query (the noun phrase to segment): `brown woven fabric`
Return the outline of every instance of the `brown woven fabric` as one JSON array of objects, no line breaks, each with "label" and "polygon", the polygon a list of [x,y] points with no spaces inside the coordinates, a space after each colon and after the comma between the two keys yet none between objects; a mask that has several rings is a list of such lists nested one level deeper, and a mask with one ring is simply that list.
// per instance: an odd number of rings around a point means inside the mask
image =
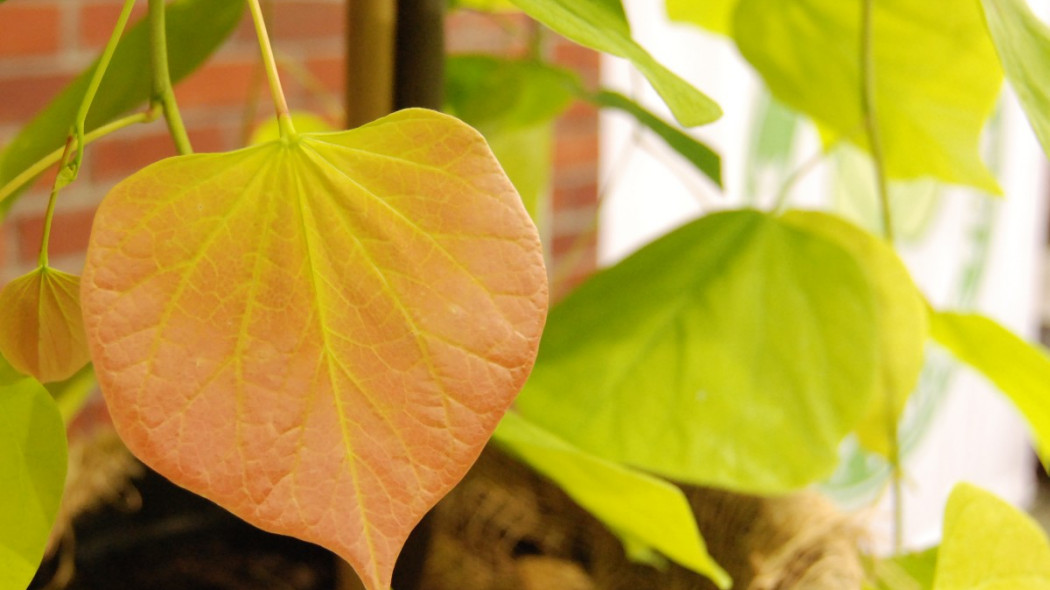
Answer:
[{"label": "brown woven fabric", "polygon": [[[507,456],[491,448],[486,450],[463,482],[435,509],[422,589],[429,590],[631,590],[653,588],[672,590],[711,590],[716,587],[704,577],[671,563],[661,569],[627,560],[620,541],[555,486]],[[732,575],[735,589],[762,590],[848,590],[861,587],[863,572],[857,552],[857,528],[817,493],[802,493],[775,499],[739,495],[713,489],[684,487],[712,556]]]}]

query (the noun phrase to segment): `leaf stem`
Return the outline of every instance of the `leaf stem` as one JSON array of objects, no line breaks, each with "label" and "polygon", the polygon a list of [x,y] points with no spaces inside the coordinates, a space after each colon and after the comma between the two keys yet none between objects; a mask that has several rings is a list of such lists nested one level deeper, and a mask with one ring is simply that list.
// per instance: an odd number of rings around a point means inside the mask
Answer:
[{"label": "leaf stem", "polygon": [[150,41],[153,93],[153,100],[161,105],[170,134],[179,154],[189,154],[193,152],[192,146],[178,108],[170,76],[167,48],[164,0],[148,0],[148,13],[150,32]]},{"label": "leaf stem", "polygon": [[[874,0],[863,0],[861,11],[860,46],[861,96],[862,115],[873,162],[884,237],[892,246],[894,235],[882,144],[877,114],[874,33]],[[888,459],[891,467],[891,502],[893,514],[893,531],[892,546],[894,554],[899,554],[903,547],[904,514],[902,482],[903,472],[897,419],[893,410],[892,400],[886,399],[887,432],[890,446]]]},{"label": "leaf stem", "polygon": [[49,264],[48,250],[49,240],[57,197],[59,190],[64,186],[62,174],[65,166],[74,148],[75,138],[73,134],[69,134],[59,160],[59,169],[51,189],[45,215],[38,261],[38,266],[42,268],[47,268]]},{"label": "leaf stem", "polygon": [[260,5],[259,0],[247,0],[249,5],[259,44],[275,109],[279,127],[282,138],[294,138],[297,134],[292,123],[288,106],[286,101],[278,74],[276,62]]},{"label": "leaf stem", "polygon": [[[54,150],[17,175],[8,182],[0,187],[0,203],[1,203],[48,168],[63,159],[66,148],[62,147]],[[151,122],[160,115],[159,105],[149,110],[133,114],[111,122],[88,133],[83,138],[83,145],[87,145],[99,138],[131,125],[139,123]]]},{"label": "leaf stem", "polygon": [[886,178],[884,156],[876,103],[876,80],[874,46],[874,0],[863,0],[862,5],[860,38],[861,104],[864,125],[873,161],[882,220],[882,225],[885,239],[892,244],[894,240],[891,211]]},{"label": "leaf stem", "polygon": [[125,0],[120,15],[89,82],[89,84],[76,115],[72,132],[76,139],[76,155],[73,162],[69,163],[71,174],[69,178],[69,182],[75,179],[83,159],[85,122],[92,103],[129,19],[135,0]]}]

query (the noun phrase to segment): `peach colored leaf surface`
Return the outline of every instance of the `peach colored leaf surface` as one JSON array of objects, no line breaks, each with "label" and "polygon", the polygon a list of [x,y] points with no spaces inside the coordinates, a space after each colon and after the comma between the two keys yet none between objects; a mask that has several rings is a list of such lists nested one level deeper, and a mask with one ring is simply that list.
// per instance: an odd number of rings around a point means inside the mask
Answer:
[{"label": "peach colored leaf surface", "polygon": [[61,381],[70,377],[87,364],[89,358],[79,300],[80,278],[43,265],[9,283],[0,292],[0,353],[21,373],[32,376],[41,382]]},{"label": "peach colored leaf surface", "polygon": [[100,207],[91,236],[82,294],[89,344],[100,382],[119,432],[133,452],[166,477],[216,502],[261,528],[302,538],[330,548],[353,565],[369,590],[386,590],[397,555],[414,524],[465,474],[530,372],[546,313],[547,287],[539,239],[517,195],[478,133],[454,118],[425,110],[405,110],[353,131],[300,136],[228,153],[177,157],[152,165],[116,186]]}]

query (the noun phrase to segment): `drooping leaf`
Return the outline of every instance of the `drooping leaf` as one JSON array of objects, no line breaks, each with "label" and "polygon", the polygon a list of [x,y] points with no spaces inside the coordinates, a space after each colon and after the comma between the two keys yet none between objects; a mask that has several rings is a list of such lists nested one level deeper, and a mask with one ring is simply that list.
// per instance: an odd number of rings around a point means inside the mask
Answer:
[{"label": "drooping leaf", "polygon": [[981,4],[989,31],[1008,79],[1016,91],[1021,104],[1046,154],[1050,154],[1050,78],[1045,73],[1050,70],[1050,29],[1035,16],[1025,0],[982,0]]},{"label": "drooping leaf", "polygon": [[33,379],[0,381],[0,483],[0,555],[0,589],[22,590],[28,586],[40,564],[63,491],[67,465],[65,428],[59,413],[47,391]]},{"label": "drooping leaf", "polygon": [[909,553],[879,560],[872,565],[872,579],[865,582],[865,590],[932,590],[939,548],[935,547],[916,553]]},{"label": "drooping leaf", "polygon": [[732,30],[732,13],[739,0],[666,0],[665,4],[668,17],[674,21],[690,23],[697,25],[709,31],[730,37]]},{"label": "drooping leaf", "polygon": [[963,483],[956,486],[949,498],[945,513],[942,542],[937,561],[933,590],[1050,590],[1050,546],[1045,533],[1037,523],[1021,511],[990,493],[970,484]]},{"label": "drooping leaf", "polygon": [[[232,32],[240,21],[244,5],[243,0],[175,0],[167,5],[166,20],[170,75],[173,81],[181,80],[203,63]],[[95,97],[85,125],[88,132],[147,102],[152,94],[148,22],[143,21],[130,28],[120,42]],[[67,87],[20,131],[0,154],[0,187],[38,160],[64,144],[97,63],[97,61]],[[0,218],[10,208],[15,199],[11,197],[0,203]]]},{"label": "drooping leaf", "polygon": [[405,110],[351,131],[289,138],[229,153],[178,157],[159,162],[126,179],[107,196],[97,214],[88,251],[82,293],[86,328],[98,378],[118,432],[133,452],[159,472],[266,530],[292,535],[329,547],[352,564],[370,590],[387,590],[395,558],[412,527],[467,471],[530,371],[546,310],[546,275],[536,231],[480,135],[456,119],[430,110]]},{"label": "drooping leaf", "polygon": [[1050,357],[1044,349],[1028,343],[994,321],[981,315],[932,311],[930,319],[932,337],[960,360],[980,372],[1003,392],[1021,412],[1027,420],[1037,442],[1037,450],[1045,466],[1050,464]]},{"label": "drooping leaf", "polygon": [[722,186],[720,156],[709,147],[678,128],[667,123],[631,99],[619,93],[611,91],[601,91],[588,97],[597,105],[608,108],[613,108],[628,113],[662,139],[673,149],[685,158],[717,185]]},{"label": "drooping leaf", "polygon": [[510,0],[530,16],[572,41],[597,50],[630,60],[647,79],[668,106],[675,117],[683,126],[692,127],[712,122],[721,116],[721,109],[715,102],[654,59],[646,50],[633,40],[628,22],[620,0]]},{"label": "drooping leaf", "polygon": [[[1002,74],[976,2],[885,0],[874,4],[874,44],[875,100],[888,175],[894,178],[936,177],[944,181],[970,185],[998,194],[998,183],[978,157],[979,135],[997,100]],[[861,3],[836,0],[740,0],[734,13],[733,34],[741,53],[757,69],[778,99],[814,118],[828,142],[845,140],[867,149],[860,97],[860,39]]]},{"label": "drooping leaf", "polygon": [[888,456],[891,449],[890,423],[896,424],[910,395],[917,384],[924,362],[924,351],[929,332],[925,300],[911,278],[909,271],[892,248],[884,241],[835,216],[815,211],[791,211],[783,217],[785,221],[795,227],[832,241],[851,254],[868,279],[875,297],[878,370],[876,377],[876,391],[864,420],[859,424],[856,432],[861,445],[869,450]]},{"label": "drooping leaf", "polygon": [[681,227],[592,278],[552,310],[535,370],[515,405],[525,416],[587,452],[677,480],[758,493],[777,493],[801,487],[831,472],[838,460],[837,446],[870,406],[876,375],[875,300],[867,279],[851,255],[833,243],[754,210],[713,214]]},{"label": "drooping leaf", "polygon": [[[296,130],[301,133],[315,133],[337,131],[334,127],[323,118],[315,114],[304,111],[294,111],[289,115]],[[249,145],[256,145],[280,139],[280,127],[277,119],[271,117],[255,128],[249,140]]]},{"label": "drooping leaf", "polygon": [[62,381],[70,377],[88,363],[89,357],[79,301],[80,278],[49,267],[43,266],[8,283],[0,292],[0,352],[17,370],[42,382]]},{"label": "drooping leaf", "polygon": [[76,418],[86,402],[99,389],[92,364],[88,364],[68,379],[58,382],[47,383],[45,387],[55,401],[65,424],[69,424]]},{"label": "drooping leaf", "polygon": [[728,588],[731,581],[728,575],[709,555],[688,502],[681,490],[668,482],[618,464],[602,459],[575,447],[514,412],[508,412],[493,435],[493,442],[554,482],[579,504],[616,533],[644,546],[653,548],[681,565],[708,577],[721,588]]}]

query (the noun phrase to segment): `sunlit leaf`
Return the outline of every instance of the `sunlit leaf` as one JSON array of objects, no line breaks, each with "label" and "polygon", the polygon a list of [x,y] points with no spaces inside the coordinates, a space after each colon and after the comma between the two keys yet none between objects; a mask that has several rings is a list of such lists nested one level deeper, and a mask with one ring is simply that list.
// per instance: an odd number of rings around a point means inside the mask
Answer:
[{"label": "sunlit leaf", "polygon": [[687,499],[680,489],[660,479],[597,457],[573,446],[514,412],[508,412],[494,434],[493,441],[502,448],[557,484],[574,500],[617,534],[629,537],[632,542],[653,548],[681,565],[708,577],[722,588],[728,588],[730,581],[728,576],[708,554]]},{"label": "sunlit leaf", "polygon": [[46,266],[37,269],[8,283],[0,292],[0,351],[14,368],[43,382],[61,381],[70,377],[84,366],[89,359],[79,300],[80,278]]},{"label": "sunlit leaf", "polygon": [[[976,2],[887,0],[874,3],[875,99],[888,174],[894,178],[935,177],[945,181],[970,185],[992,192],[1001,192],[995,179],[978,157],[979,134],[997,100],[1002,74]],[[733,32],[741,53],[757,69],[778,99],[814,118],[828,141],[846,140],[867,149],[860,99],[860,39],[861,3],[836,0],[741,0],[734,13]]]},{"label": "sunlit leaf", "polygon": [[[294,111],[289,115],[296,130],[301,133],[314,133],[336,131],[334,127],[323,118],[313,113],[302,111]],[[253,132],[249,141],[250,146],[280,139],[280,127],[277,119],[271,117],[259,125]]]},{"label": "sunlit leaf", "polygon": [[836,465],[838,444],[869,408],[875,387],[877,348],[874,295],[866,277],[851,255],[835,244],[756,211],[736,211],[710,215],[669,233],[615,266],[597,274],[552,310],[535,370],[515,406],[527,417],[589,453],[683,481],[760,493],[794,490],[830,473]]},{"label": "sunlit leaf", "polygon": [[41,561],[62,494],[67,465],[65,429],[57,408],[46,390],[31,378],[0,382],[0,500],[0,589],[22,590],[29,585]]},{"label": "sunlit leaf", "polygon": [[864,586],[865,590],[932,590],[939,548],[934,547],[917,553],[909,553],[878,560],[873,564],[871,573],[872,579],[867,580]]},{"label": "sunlit leaf", "polygon": [[536,231],[480,135],[453,117],[426,110],[405,110],[349,132],[298,136],[229,153],[178,157],[156,163],[122,182],[103,201],[94,224],[82,288],[85,323],[98,378],[119,433],[134,453],[167,478],[214,501],[260,527],[327,546],[354,566],[370,590],[388,590],[395,558],[412,527],[468,470],[530,371],[546,310],[546,275]]},{"label": "sunlit leaf", "polygon": [[1050,68],[1050,29],[1035,16],[1025,0],[982,0],[981,3],[989,30],[1007,77],[1017,93],[1020,102],[1046,154],[1050,154],[1050,76],[1046,76]]},{"label": "sunlit leaf", "polygon": [[1039,454],[1044,464],[1050,465],[1050,357],[1044,349],[1028,343],[994,321],[981,315],[943,312],[931,312],[932,337],[958,358],[980,372],[1003,392],[1023,414],[1034,434]]},{"label": "sunlit leaf", "polygon": [[[241,20],[244,0],[175,0],[167,5],[166,18],[170,76],[173,81],[181,80],[203,63],[233,31]],[[128,30],[120,42],[94,99],[86,121],[86,130],[90,131],[147,102],[153,94],[148,22],[141,22]],[[32,164],[54,150],[63,146],[95,68],[94,63],[70,84],[8,143],[0,158],[0,187],[5,184]],[[10,197],[0,204],[0,218],[11,206],[16,198]]]},{"label": "sunlit leaf", "polygon": [[917,384],[924,362],[924,351],[929,332],[925,302],[904,264],[887,243],[835,216],[815,211],[791,211],[783,219],[794,226],[834,242],[852,255],[868,279],[875,295],[878,348],[878,372],[876,378],[876,392],[865,418],[857,427],[858,441],[869,450],[888,456],[891,450],[890,423],[896,424],[910,395]]},{"label": "sunlit leaf", "polygon": [[722,185],[720,156],[706,145],[674,126],[667,123],[631,99],[619,93],[611,91],[601,91],[588,97],[599,106],[618,109],[631,115],[639,122],[665,141],[669,146],[685,158],[718,186]]},{"label": "sunlit leaf", "polygon": [[669,18],[674,21],[685,22],[697,25],[709,31],[729,36],[732,30],[732,13],[739,0],[666,0],[666,10]]},{"label": "sunlit leaf", "polygon": [[518,10],[510,0],[452,0],[450,4],[450,9],[462,8],[479,11],[500,13],[511,12],[517,12]]},{"label": "sunlit leaf", "polygon": [[630,60],[649,81],[681,124],[688,127],[701,125],[712,122],[721,116],[721,109],[715,102],[658,62],[631,37],[630,27],[619,0],[512,0],[512,2],[532,17],[572,41],[591,48]]},{"label": "sunlit leaf", "polygon": [[1050,546],[1045,533],[1037,523],[1021,511],[990,493],[972,485],[963,483],[956,486],[949,498],[945,514],[943,538],[937,561],[933,590],[1039,590],[1050,589]]}]

